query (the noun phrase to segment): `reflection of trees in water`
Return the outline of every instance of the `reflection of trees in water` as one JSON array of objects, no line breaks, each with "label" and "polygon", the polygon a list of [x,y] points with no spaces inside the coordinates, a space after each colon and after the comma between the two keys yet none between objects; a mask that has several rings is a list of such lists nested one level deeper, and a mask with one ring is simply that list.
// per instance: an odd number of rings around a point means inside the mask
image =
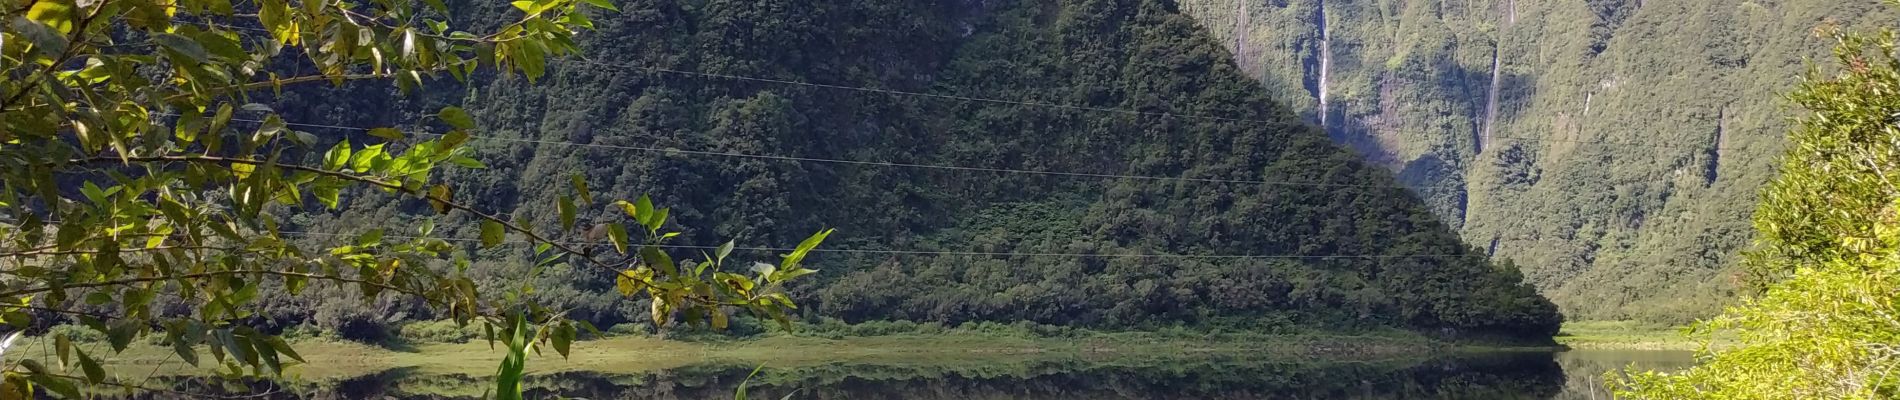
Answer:
[{"label": "reflection of trees in water", "polygon": [[1585,350],[1560,353],[1555,358],[1566,373],[1566,382],[1562,391],[1553,400],[1606,400],[1612,398],[1603,376],[1610,371],[1622,371],[1633,365],[1637,368],[1670,371],[1688,367],[1694,364],[1694,353],[1687,351],[1630,351],[1608,350]]},{"label": "reflection of trees in water", "polygon": [[[1339,363],[1269,363],[1256,361],[1216,360],[1185,364],[1177,362],[1131,363],[1045,362],[989,365],[978,368],[910,367],[842,364],[766,371],[752,382],[753,397],[775,399],[796,390],[795,399],[1331,399],[1442,398],[1471,399],[1548,399],[1564,389],[1564,372],[1547,352],[1450,357],[1420,362]],[[610,375],[576,372],[530,377],[528,398],[579,397],[594,399],[727,399],[751,369],[743,366],[700,366],[642,375]],[[485,378],[460,376],[423,376],[399,370],[285,391],[270,398],[295,399],[463,399],[480,397],[490,384]],[[207,385],[195,382],[173,382],[182,390],[204,390]],[[268,383],[253,383],[252,390],[268,388]],[[146,399],[178,398],[147,394]]]}]

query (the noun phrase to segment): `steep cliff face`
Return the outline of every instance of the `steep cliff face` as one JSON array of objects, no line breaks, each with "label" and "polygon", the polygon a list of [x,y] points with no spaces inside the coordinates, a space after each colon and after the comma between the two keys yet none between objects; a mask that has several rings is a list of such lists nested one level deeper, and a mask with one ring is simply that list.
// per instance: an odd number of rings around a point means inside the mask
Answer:
[{"label": "steep cliff face", "polygon": [[1892,21],[1893,12],[1875,0],[1605,0],[1542,2],[1503,0],[1182,0],[1183,8],[1229,46],[1239,65],[1296,110],[1325,125],[1331,137],[1396,172],[1472,243],[1488,244],[1497,256],[1517,260],[1527,275],[1572,318],[1634,318],[1677,322],[1714,311],[1733,285],[1727,272],[1748,242],[1756,189],[1772,175],[1771,159],[1780,149],[1786,111],[1781,95],[1796,82],[1807,58],[1823,54],[1827,45],[1810,31],[1830,21],[1850,26]]}]

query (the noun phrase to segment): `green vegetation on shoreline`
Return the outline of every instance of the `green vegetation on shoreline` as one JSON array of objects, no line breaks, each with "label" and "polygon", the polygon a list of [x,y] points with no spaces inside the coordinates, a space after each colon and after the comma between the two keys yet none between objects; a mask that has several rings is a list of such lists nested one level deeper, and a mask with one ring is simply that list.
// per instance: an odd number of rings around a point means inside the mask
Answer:
[{"label": "green vegetation on shoreline", "polygon": [[[1698,350],[1705,344],[1704,340],[1684,333],[1683,328],[1655,323],[1635,321],[1575,321],[1565,323],[1559,334],[1555,339],[1560,345],[1574,349],[1637,350]],[[1726,338],[1718,338],[1713,343],[1715,347],[1721,347],[1727,344]]]},{"label": "green vegetation on shoreline", "polygon": [[[996,362],[1134,360],[1157,361],[1232,357],[1290,359],[1312,359],[1316,356],[1342,361],[1371,361],[1415,358],[1460,351],[1486,351],[1527,348],[1453,344],[1401,332],[1343,335],[1308,334],[1278,335],[1205,333],[1192,335],[1156,332],[1088,333],[1056,337],[953,330],[934,334],[907,333],[878,336],[849,336],[838,338],[785,335],[772,335],[746,339],[678,340],[639,335],[622,335],[576,342],[567,359],[551,352],[530,356],[529,375],[581,371],[612,374],[637,374],[705,364],[756,365],[795,367],[842,363],[895,366],[980,366]],[[289,368],[287,378],[296,381],[326,381],[397,369],[428,375],[489,376],[504,352],[479,339],[461,343],[421,343],[385,347],[321,338],[308,338],[293,343],[308,363]],[[208,362],[197,368],[176,359],[168,346],[142,342],[109,359],[125,371],[151,371],[156,376],[208,375],[216,372]],[[22,346],[32,352],[42,347],[35,338]]]}]

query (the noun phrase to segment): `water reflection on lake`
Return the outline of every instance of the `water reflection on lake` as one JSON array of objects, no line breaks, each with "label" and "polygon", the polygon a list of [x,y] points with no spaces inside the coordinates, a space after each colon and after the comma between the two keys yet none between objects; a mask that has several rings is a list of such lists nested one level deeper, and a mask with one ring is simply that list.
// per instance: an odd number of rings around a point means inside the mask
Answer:
[{"label": "water reflection on lake", "polygon": [[[1425,359],[1367,362],[1269,361],[1221,358],[1188,362],[1122,362],[1110,360],[1040,361],[951,370],[928,367],[842,364],[766,370],[750,384],[753,399],[778,399],[790,394],[793,399],[1408,399],[1604,399],[1601,374],[1633,364],[1649,368],[1677,369],[1691,364],[1688,352],[1591,350],[1559,353],[1530,352],[1466,354]],[[529,377],[527,398],[650,399],[729,399],[752,368],[744,365],[707,365],[640,375],[614,375],[574,372]],[[224,387],[198,380],[171,381],[178,391],[198,394],[275,391],[268,399],[479,399],[493,383],[482,377],[428,375],[409,370],[390,370],[337,382],[278,386],[267,382],[251,382],[239,387]],[[141,399],[185,398],[190,396],[145,393]]]},{"label": "water reflection on lake", "polygon": [[1556,400],[1611,399],[1610,395],[1604,388],[1603,374],[1610,371],[1622,371],[1633,365],[1640,368],[1652,370],[1677,370],[1689,367],[1694,363],[1693,351],[1642,350],[1579,350],[1553,354],[1566,375],[1565,391]]}]

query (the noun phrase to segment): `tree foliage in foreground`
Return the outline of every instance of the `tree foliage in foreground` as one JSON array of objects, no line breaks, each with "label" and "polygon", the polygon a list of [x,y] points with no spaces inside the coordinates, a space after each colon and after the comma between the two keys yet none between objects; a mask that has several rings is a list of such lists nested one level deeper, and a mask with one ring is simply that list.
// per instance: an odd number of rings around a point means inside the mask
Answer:
[{"label": "tree foliage in foreground", "polygon": [[[3,0],[4,47],[0,55],[0,249],[0,315],[13,336],[43,326],[48,319],[75,319],[107,336],[111,351],[122,351],[141,335],[161,335],[185,363],[220,366],[231,375],[277,373],[302,358],[284,340],[249,326],[261,286],[280,286],[295,294],[317,284],[355,290],[368,302],[390,292],[419,298],[441,317],[486,327],[490,339],[508,341],[512,353],[502,367],[501,397],[520,396],[505,376],[520,373],[523,352],[546,344],[564,356],[583,325],[567,321],[562,312],[521,300],[529,286],[507,293],[483,293],[464,274],[468,261],[451,241],[433,236],[432,222],[418,227],[366,227],[331,246],[309,246],[281,232],[273,208],[338,208],[342,195],[365,187],[425,202],[438,213],[479,221],[482,247],[524,242],[532,247],[537,271],[565,263],[613,276],[621,296],[650,298],[652,318],[661,325],[674,318],[722,328],[734,310],[781,318],[792,305],[781,283],[814,272],[798,264],[826,235],[813,235],[775,265],[755,264],[749,273],[725,267],[731,244],[688,261],[665,252],[669,211],[642,197],[635,201],[596,200],[582,178],[573,178],[569,194],[545,208],[560,216],[560,226],[532,226],[527,219],[487,213],[433,176],[444,168],[482,168],[463,145],[478,128],[467,112],[451,107],[408,128],[384,127],[367,131],[374,143],[339,141],[294,129],[265,103],[292,85],[360,80],[388,80],[407,92],[445,75],[460,80],[487,71],[541,78],[550,59],[576,52],[575,33],[594,27],[589,14],[616,8],[606,0],[530,0],[513,2],[515,18],[481,34],[451,28],[443,1],[372,0],[367,2],[182,0]],[[6,352],[0,399],[30,397],[36,391],[73,399],[84,385],[135,388],[144,382],[122,380],[99,364],[103,354],[56,335],[52,359],[37,359],[19,350]],[[626,213],[629,223],[580,224],[575,215],[588,206]]]},{"label": "tree foliage in foreground", "polygon": [[1791,149],[1784,157],[1780,176],[1765,191],[1754,221],[1761,236],[1747,266],[1752,275],[1765,282],[1766,292],[1704,325],[1704,332],[1733,332],[1738,338],[1734,348],[1705,353],[1702,366],[1676,373],[1640,372],[1613,378],[1622,396],[1647,399],[1754,399],[1789,398],[1872,399],[1900,397],[1900,313],[1900,189],[1900,105],[1900,61],[1895,58],[1897,35],[1890,29],[1876,36],[1834,32],[1839,71],[1832,77],[1814,71],[1791,97],[1810,112],[1790,135]]}]

